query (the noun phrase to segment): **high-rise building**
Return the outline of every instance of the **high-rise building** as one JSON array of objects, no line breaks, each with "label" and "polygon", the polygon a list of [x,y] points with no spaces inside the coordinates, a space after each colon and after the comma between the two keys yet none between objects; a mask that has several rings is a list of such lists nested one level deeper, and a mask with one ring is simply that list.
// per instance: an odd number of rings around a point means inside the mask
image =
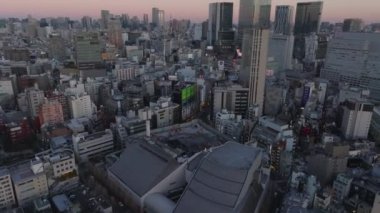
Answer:
[{"label": "high-rise building", "polygon": [[158,13],[158,25],[159,27],[163,27],[165,24],[165,11],[163,10],[159,10]]},{"label": "high-rise building", "polygon": [[275,19],[274,26],[274,33],[277,34],[289,35],[292,33],[293,17],[293,10],[294,10],[293,6],[287,5],[280,5],[276,7]]},{"label": "high-rise building", "polygon": [[149,18],[148,14],[144,14],[143,17],[143,23],[144,25],[148,25],[149,23]]},{"label": "high-rise building", "polygon": [[34,117],[38,116],[38,110],[41,103],[43,103],[44,98],[44,93],[42,90],[34,89],[36,88],[31,88],[26,91],[26,96],[29,113],[29,114],[32,118],[36,118]]},{"label": "high-rise building", "polygon": [[267,66],[269,70],[272,70],[274,75],[278,75],[281,72],[287,69],[292,69],[292,58],[294,43],[294,36],[290,35],[272,34],[269,41],[268,54],[268,64]]},{"label": "high-rise building", "polygon": [[301,2],[297,4],[296,15],[295,20],[294,33],[296,36],[299,35],[307,35],[311,33],[318,33],[319,31],[321,15],[322,14],[323,2],[321,1],[318,1],[314,2]]},{"label": "high-rise building", "polygon": [[99,39],[99,37],[97,33],[81,33],[75,37],[75,51],[76,62],[79,69],[92,69],[99,65],[101,62],[101,45]]},{"label": "high-rise building", "polygon": [[151,14],[152,20],[152,24],[158,26],[159,20],[159,8],[154,7],[153,9],[152,7],[152,16]]},{"label": "high-rise building", "polygon": [[380,34],[376,33],[338,33],[328,44],[326,59],[324,68],[321,71],[321,77],[335,83],[347,83],[353,86],[369,89],[370,91],[370,97],[371,101],[380,102],[380,78],[379,74],[380,70],[380,65],[379,61],[380,55]]},{"label": "high-rise building", "polygon": [[84,96],[76,97],[74,96],[70,97],[69,102],[70,110],[72,118],[89,117],[91,117],[95,111],[94,108],[93,104],[89,95],[82,95]]},{"label": "high-rise building", "polygon": [[343,23],[343,32],[360,32],[362,30],[363,26],[363,21],[361,19],[355,18],[351,18],[349,19],[345,19]]},{"label": "high-rise building", "polygon": [[268,43],[270,34],[269,30],[270,6],[270,1],[256,1],[253,7],[254,11],[250,11],[254,14],[249,17],[253,17],[250,24],[252,27],[244,30],[243,43],[242,47],[243,47],[242,53],[243,55],[241,67],[239,74],[239,80],[242,85],[249,88],[248,103],[249,106],[258,105],[258,115],[262,115],[264,100],[265,80],[265,76],[267,68]]},{"label": "high-rise building", "polygon": [[314,2],[301,2],[297,4],[296,14],[295,18],[294,33],[295,37],[294,52],[293,54],[295,58],[299,60],[303,60],[305,53],[305,39],[304,37],[313,33],[318,33],[319,31],[321,15],[322,14],[323,2],[321,1]]},{"label": "high-rise building", "polygon": [[82,27],[87,31],[91,30],[92,28],[92,18],[88,16],[84,16],[84,18],[83,16],[81,20],[82,22]]},{"label": "high-rise building", "polygon": [[66,48],[64,40],[61,35],[56,33],[52,33],[49,37],[49,57],[59,61],[62,62],[66,59]]},{"label": "high-rise building", "polygon": [[109,11],[107,10],[101,10],[101,22],[100,24],[102,29],[108,29],[108,23],[109,19],[111,16]]},{"label": "high-rise building", "polygon": [[260,28],[269,28],[270,24],[270,16],[271,4],[271,0],[240,0],[239,14],[238,29],[238,36],[237,41],[239,45],[242,45],[243,37],[245,30],[255,28],[253,27]]},{"label": "high-rise building", "polygon": [[41,126],[45,124],[53,124],[62,123],[64,120],[63,116],[63,112],[61,104],[57,101],[48,101],[46,98],[44,102],[44,103],[41,104],[39,110],[39,118],[40,124]]},{"label": "high-rise building", "polygon": [[229,32],[233,33],[232,29],[233,13],[233,3],[231,2],[220,2],[216,3],[210,3],[209,6],[208,32],[207,38],[209,45],[213,45],[218,41],[222,39],[223,35]]},{"label": "high-rise building", "polygon": [[8,169],[4,167],[1,167],[0,170],[0,210],[11,206],[15,204],[16,202],[14,193],[13,189],[12,184],[10,173]]},{"label": "high-rise building", "polygon": [[114,45],[119,49],[123,49],[124,45],[122,37],[122,27],[121,23],[120,18],[116,17],[117,18],[113,18],[109,19],[108,24],[108,34],[109,42]]},{"label": "high-rise building", "polygon": [[350,100],[345,103],[342,121],[341,129],[343,134],[346,139],[367,139],[374,107],[374,105],[370,103],[361,101],[354,100]]}]

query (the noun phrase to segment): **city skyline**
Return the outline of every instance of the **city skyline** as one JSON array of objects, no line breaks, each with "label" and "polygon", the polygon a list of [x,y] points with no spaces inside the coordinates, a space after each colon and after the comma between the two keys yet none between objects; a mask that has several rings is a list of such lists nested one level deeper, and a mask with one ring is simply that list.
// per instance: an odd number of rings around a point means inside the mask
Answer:
[{"label": "city skyline", "polygon": [[[105,9],[114,14],[119,14],[126,13],[132,16],[137,16],[142,19],[143,14],[149,14],[149,20],[151,20],[151,7],[158,7],[166,11],[168,21],[170,17],[180,19],[189,19],[193,21],[198,22],[206,20],[208,15],[208,4],[214,2],[234,2],[234,23],[237,23],[239,4],[239,0],[228,1],[214,0],[201,0],[185,1],[174,5],[171,0],[152,0],[141,2],[137,2],[130,0],[122,0],[124,1],[114,0],[105,1],[97,0],[86,0],[83,5],[78,5],[78,2],[70,0],[71,1],[55,0],[57,1],[43,0],[24,1],[18,0],[1,0],[2,6],[0,9],[0,18],[15,17],[22,18],[31,15],[36,18],[49,17],[70,17],[74,19],[78,19],[86,15],[98,18],[100,17],[100,10]],[[332,1],[324,1],[324,7],[322,17],[322,21],[327,21],[342,22],[344,18],[361,18],[367,23],[376,22],[380,22],[380,17],[376,9],[380,7],[380,2],[376,0],[365,0],[360,2],[351,0],[336,0]],[[275,6],[280,5],[291,5],[296,6],[296,2],[310,2],[310,0],[272,0],[272,6],[271,19],[274,20],[274,14]],[[133,8],[128,6],[133,4]],[[195,15],[194,11],[198,11]]]}]

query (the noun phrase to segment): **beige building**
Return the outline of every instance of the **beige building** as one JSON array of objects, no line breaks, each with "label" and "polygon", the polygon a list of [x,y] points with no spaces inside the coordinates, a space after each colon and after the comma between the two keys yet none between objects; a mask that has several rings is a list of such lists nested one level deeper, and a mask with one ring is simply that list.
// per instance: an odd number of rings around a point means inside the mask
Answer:
[{"label": "beige building", "polygon": [[10,173],[8,169],[6,168],[0,168],[0,211],[5,208],[10,206],[14,205],[16,201],[12,185]]},{"label": "beige building", "polygon": [[46,98],[44,102],[44,103],[41,104],[39,110],[39,120],[41,125],[46,124],[55,124],[60,123],[64,121],[63,112],[61,104],[57,101],[48,101]]},{"label": "beige building", "polygon": [[45,196],[49,194],[46,175],[43,168],[43,164],[41,160],[37,159],[34,159],[29,162],[23,163],[10,168],[10,171],[15,193],[17,200],[19,206],[23,206],[32,202],[33,200],[42,196]]},{"label": "beige building", "polygon": [[346,139],[366,139],[368,136],[370,126],[374,107],[372,103],[366,102],[353,100],[349,100],[344,107],[344,112],[343,116],[341,129],[343,134]]}]

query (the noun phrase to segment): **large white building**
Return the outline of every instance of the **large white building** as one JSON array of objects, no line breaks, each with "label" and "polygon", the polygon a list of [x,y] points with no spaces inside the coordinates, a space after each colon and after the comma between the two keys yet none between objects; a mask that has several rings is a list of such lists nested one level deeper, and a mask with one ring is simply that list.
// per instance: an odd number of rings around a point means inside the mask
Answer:
[{"label": "large white building", "polygon": [[4,168],[0,168],[0,211],[4,208],[6,208],[15,204],[16,202],[14,193],[13,189],[12,184],[10,173],[8,169],[3,167]]},{"label": "large white building", "polygon": [[83,95],[81,96],[71,96],[69,100],[69,105],[72,118],[89,117],[91,117],[96,111],[96,106],[93,104],[89,95]]},{"label": "large white building", "polygon": [[294,36],[292,35],[285,35],[273,34],[270,38],[269,42],[268,53],[268,70],[272,70],[276,74],[287,69],[292,69],[292,61],[294,41]]},{"label": "large white building", "polygon": [[112,130],[107,129],[104,131],[98,132],[91,134],[87,132],[76,134],[75,133],[72,137],[74,149],[75,154],[78,160],[85,161],[92,157],[100,155],[107,154],[113,151],[114,147],[113,136]]},{"label": "large white building", "polygon": [[178,122],[179,122],[179,105],[175,103],[172,102],[170,97],[162,97],[155,103],[151,102],[150,105],[151,111],[152,109],[154,119],[153,120],[153,127],[156,128],[161,128],[172,125]]},{"label": "large white building", "polygon": [[367,139],[369,130],[374,107],[373,104],[366,102],[354,100],[350,100],[346,102],[344,107],[344,111],[341,128],[342,132],[346,139]]},{"label": "large white building", "polygon": [[44,171],[43,164],[40,159],[34,159],[28,162],[20,164],[10,168],[11,176],[14,187],[15,194],[17,199],[18,205],[22,206],[31,203],[33,200],[43,196],[45,196],[49,194],[46,175]]},{"label": "large white building", "polygon": [[348,83],[352,86],[356,86],[369,89],[370,91],[370,98],[376,101],[380,101],[380,34],[376,33],[339,33],[329,42],[328,47],[325,65],[321,72],[321,77],[322,77],[335,83],[341,82]]}]

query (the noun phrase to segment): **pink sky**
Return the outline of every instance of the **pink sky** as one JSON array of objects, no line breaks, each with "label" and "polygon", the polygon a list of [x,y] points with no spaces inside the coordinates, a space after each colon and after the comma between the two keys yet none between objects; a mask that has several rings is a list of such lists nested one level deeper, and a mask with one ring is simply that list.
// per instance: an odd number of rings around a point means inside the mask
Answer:
[{"label": "pink sky", "polygon": [[[49,17],[66,16],[74,18],[79,18],[85,15],[99,18],[101,9],[108,9],[114,14],[128,13],[131,16],[137,16],[141,18],[143,13],[148,13],[151,19],[151,7],[158,7],[166,11],[166,19],[168,20],[170,16],[180,19],[182,18],[189,19],[196,21],[201,21],[207,19],[208,7],[208,3],[213,2],[220,2],[220,0],[0,0],[0,17],[25,17],[29,14],[37,18],[44,17]],[[380,0],[324,0],[324,7],[322,20],[340,21],[348,17],[357,18],[361,18],[368,22],[380,22]],[[295,5],[300,1],[311,1],[309,0],[272,0],[272,9],[279,4],[286,4]],[[234,3],[234,9],[235,21],[237,20],[239,0],[232,0]]]}]

